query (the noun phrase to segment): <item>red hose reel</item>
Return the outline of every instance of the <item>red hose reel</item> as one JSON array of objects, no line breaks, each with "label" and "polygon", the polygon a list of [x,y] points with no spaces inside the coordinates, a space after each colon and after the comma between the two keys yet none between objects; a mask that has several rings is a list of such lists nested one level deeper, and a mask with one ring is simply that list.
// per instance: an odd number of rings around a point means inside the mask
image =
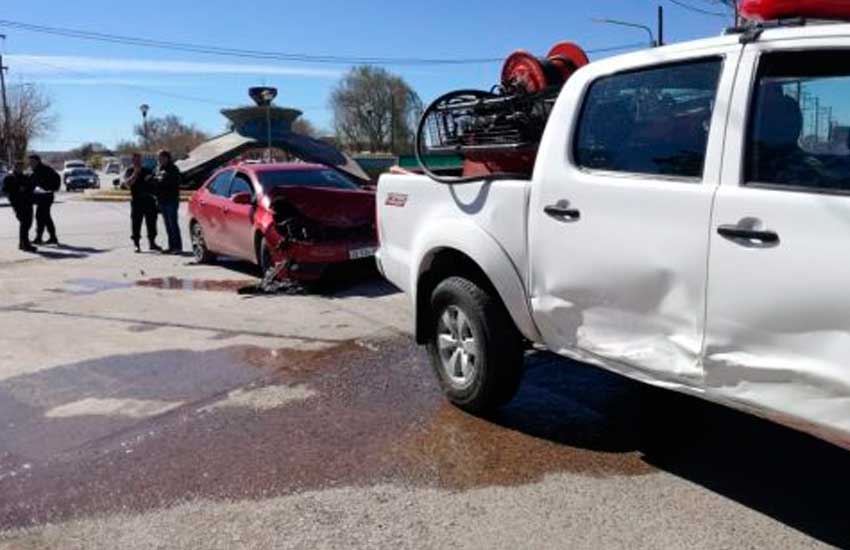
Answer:
[{"label": "red hose reel", "polygon": [[552,48],[546,58],[541,59],[523,50],[516,51],[507,58],[502,70],[502,86],[508,90],[517,91],[523,91],[530,94],[541,92],[552,86],[561,87],[575,71],[589,62],[587,55],[581,48],[570,42],[563,42]]},{"label": "red hose reel", "polygon": [[501,83],[491,91],[463,90],[448,93],[436,100],[425,110],[417,132],[416,155],[423,170],[435,180],[449,183],[448,179],[442,178],[430,170],[424,159],[429,155],[449,154],[458,155],[464,160],[463,179],[482,177],[526,177],[532,171],[540,141],[550,113],[564,83],[580,68],[589,63],[587,54],[578,46],[568,41],[554,46],[544,59],[539,58],[525,51],[516,51],[507,58],[501,71]]}]

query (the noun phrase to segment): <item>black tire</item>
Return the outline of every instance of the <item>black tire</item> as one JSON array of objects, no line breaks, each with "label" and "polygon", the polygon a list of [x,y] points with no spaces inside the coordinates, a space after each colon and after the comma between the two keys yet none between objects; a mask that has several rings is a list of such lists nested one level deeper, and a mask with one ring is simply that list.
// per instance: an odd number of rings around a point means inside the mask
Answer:
[{"label": "black tire", "polygon": [[259,269],[259,274],[261,278],[264,278],[270,269],[274,267],[270,248],[265,237],[261,237],[257,246],[257,261]]},{"label": "black tire", "polygon": [[198,264],[209,264],[215,261],[215,256],[208,248],[203,234],[203,230],[201,224],[197,222],[193,222],[191,226],[191,239],[193,255],[195,260]]},{"label": "black tire", "polygon": [[[509,402],[517,392],[524,372],[524,351],[522,338],[501,302],[473,282],[460,277],[452,277],[441,282],[431,294],[431,334],[427,346],[432,365],[445,395],[456,406],[472,414],[483,415]],[[455,332],[445,320],[456,319]],[[475,352],[469,353],[466,342],[473,342],[469,347]]]}]

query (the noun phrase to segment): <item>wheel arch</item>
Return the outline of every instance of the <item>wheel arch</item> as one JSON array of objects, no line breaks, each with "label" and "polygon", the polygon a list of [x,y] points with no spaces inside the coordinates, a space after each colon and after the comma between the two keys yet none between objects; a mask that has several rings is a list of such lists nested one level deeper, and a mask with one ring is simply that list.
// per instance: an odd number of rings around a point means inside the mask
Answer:
[{"label": "wheel arch", "polygon": [[411,279],[416,282],[412,292],[415,309],[415,339],[421,344],[428,342],[433,325],[430,313],[430,298],[433,291],[441,281],[453,276],[461,276],[469,279],[491,293],[502,303],[519,332],[528,340],[539,342],[541,338],[532,318],[524,284],[509,256],[491,236],[476,226],[452,228],[447,224],[442,226],[441,235],[445,237],[451,235],[443,244],[429,246],[425,243],[418,248],[423,251],[417,256],[421,259],[413,264],[416,270]]}]

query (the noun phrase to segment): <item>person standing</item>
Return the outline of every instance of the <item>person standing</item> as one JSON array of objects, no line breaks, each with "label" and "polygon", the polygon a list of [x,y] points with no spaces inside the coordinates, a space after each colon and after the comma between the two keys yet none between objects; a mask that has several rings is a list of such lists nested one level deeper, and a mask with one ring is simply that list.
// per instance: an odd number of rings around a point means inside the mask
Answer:
[{"label": "person standing", "polygon": [[157,231],[157,206],[152,180],[153,174],[151,170],[143,166],[141,154],[134,153],[132,157],[132,166],[128,170],[127,183],[131,192],[131,208],[132,240],[135,246],[136,253],[140,253],[141,229],[143,221],[145,224],[150,251],[163,251],[156,243]]},{"label": "person standing", "polygon": [[31,179],[24,172],[24,161],[15,161],[13,171],[4,178],[3,185],[19,223],[19,250],[27,252],[36,252],[37,248],[32,245],[29,238],[29,234],[33,223],[33,212],[34,186]]},{"label": "person standing", "polygon": [[[59,190],[61,183],[61,178],[55,170],[42,162],[38,155],[29,155],[29,161],[32,181],[35,186],[34,199],[36,210],[36,238],[33,244],[59,245],[56,230],[51,211],[55,198],[54,193]],[[42,240],[46,229],[50,237],[46,243]]]},{"label": "person standing", "polygon": [[182,254],[182,242],[178,217],[180,201],[180,188],[182,181],[181,173],[174,163],[171,153],[166,150],[161,150],[158,155],[158,167],[153,180],[160,211],[163,217],[168,239],[168,248],[167,253],[174,254]]}]

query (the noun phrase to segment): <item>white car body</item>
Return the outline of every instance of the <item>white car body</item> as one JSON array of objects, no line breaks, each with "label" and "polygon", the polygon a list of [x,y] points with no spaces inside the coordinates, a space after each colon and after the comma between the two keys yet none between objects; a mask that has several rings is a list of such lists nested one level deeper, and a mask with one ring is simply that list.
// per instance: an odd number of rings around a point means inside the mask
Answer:
[{"label": "white car body", "polygon": [[63,169],[61,174],[63,183],[65,182],[72,171],[76,169],[81,169],[88,168],[87,164],[81,160],[69,160],[64,162]]},{"label": "white car body", "polygon": [[[565,85],[547,125],[531,181],[507,180],[443,186],[419,175],[385,175],[380,179],[377,196],[380,249],[377,257],[382,274],[408,294],[415,308],[424,308],[418,287],[434,258],[446,250],[456,251],[475,263],[491,282],[523,337],[559,354],[593,364],[649,384],[691,394],[781,422],[850,448],[850,264],[841,253],[850,241],[850,195],[839,193],[817,193],[749,186],[743,181],[748,118],[760,56],[765,52],[850,49],[850,25],[840,24],[767,30],[756,40],[745,44],[737,34],[644,51],[595,62],[578,71]],[[581,108],[591,84],[609,74],[715,56],[724,60],[711,120],[702,179],[688,182],[675,178],[579,168],[573,154]],[[776,247],[747,247],[717,234],[720,226],[749,223],[776,231],[782,240]],[[582,217],[569,223],[544,214],[544,207],[560,203],[579,209]]]}]

